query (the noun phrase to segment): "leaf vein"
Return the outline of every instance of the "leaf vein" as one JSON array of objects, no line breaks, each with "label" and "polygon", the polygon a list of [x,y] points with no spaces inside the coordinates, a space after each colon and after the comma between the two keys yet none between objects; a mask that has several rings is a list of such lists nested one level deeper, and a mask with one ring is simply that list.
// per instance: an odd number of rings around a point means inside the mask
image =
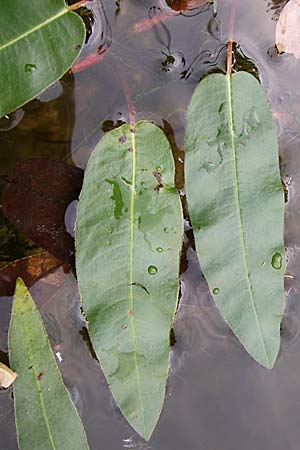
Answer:
[{"label": "leaf vein", "polygon": [[138,389],[138,393],[140,404],[144,429],[146,431],[144,408],[141,389],[141,383],[139,369],[139,365],[137,355],[137,348],[135,327],[134,304],[134,291],[133,293],[134,281],[134,226],[135,204],[135,196],[136,174],[136,148],[135,129],[131,129],[132,153],[132,169],[131,188],[130,211],[130,253],[129,257],[130,271],[129,279],[130,299],[130,309],[133,313],[131,316],[131,330],[133,342],[133,350],[135,367]]},{"label": "leaf vein", "polygon": [[0,47],[0,51],[1,51],[11,46],[24,39],[26,39],[32,34],[36,32],[68,13],[70,11],[66,8],[60,11],[60,12],[41,23],[37,25],[31,29],[27,31],[8,42],[1,46]]},{"label": "leaf vein", "polygon": [[42,390],[38,380],[38,371],[36,370],[31,343],[30,336],[30,331],[28,325],[28,321],[24,321],[24,330],[25,332],[28,349],[29,356],[32,367],[32,371],[37,387],[38,394],[40,402],[42,412],[45,422],[47,431],[48,431],[50,443],[53,450],[57,450],[54,440],[49,421],[46,409]]},{"label": "leaf vein", "polygon": [[254,313],[263,349],[270,366],[272,362],[269,357],[259,318],[256,304],[253,291],[253,287],[251,281],[249,271],[245,240],[243,223],[241,211],[239,185],[237,163],[236,149],[234,127],[234,123],[232,101],[232,77],[231,73],[227,73],[226,77],[227,83],[228,106],[229,112],[229,131],[231,138],[232,159],[233,163],[234,178],[236,199],[239,223],[244,265],[246,275],[246,279],[251,301],[252,306]]}]

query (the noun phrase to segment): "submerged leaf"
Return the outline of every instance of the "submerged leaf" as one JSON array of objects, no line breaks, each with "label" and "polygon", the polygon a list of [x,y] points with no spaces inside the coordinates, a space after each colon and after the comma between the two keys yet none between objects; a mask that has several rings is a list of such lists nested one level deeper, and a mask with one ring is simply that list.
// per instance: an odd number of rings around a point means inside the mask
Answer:
[{"label": "submerged leaf", "polygon": [[52,272],[63,264],[63,262],[50,254],[46,252],[40,254],[34,255],[14,261],[0,269],[0,288],[1,296],[12,296],[14,292],[16,282],[18,277],[21,277],[24,281],[27,287],[31,287],[37,280]]},{"label": "submerged leaf", "polygon": [[48,86],[62,76],[72,65],[79,53],[85,39],[85,27],[81,18],[67,8],[64,0],[43,0],[42,5],[40,0],[10,0],[1,4],[0,27],[1,31],[0,40],[0,64],[1,68],[0,79],[1,100],[0,105],[0,117],[4,116],[35,97]]},{"label": "submerged leaf", "polygon": [[91,339],[115,399],[123,414],[135,430],[145,439],[149,439],[157,422],[163,405],[169,360],[169,334],[178,298],[178,271],[183,229],[180,200],[174,185],[174,164],[169,143],[161,130],[150,122],[139,122],[133,130],[126,124],[106,134],[96,148],[88,165],[80,198],[76,228],[76,261],[78,278],[84,310],[87,319]]},{"label": "submerged leaf", "polygon": [[280,325],[283,308],[285,260],[283,240],[284,200],[279,171],[277,137],[267,99],[257,80],[246,72],[238,72],[232,76],[217,74],[206,77],[197,88],[192,98],[187,115],[186,148],[186,192],[199,260],[215,300],[224,318],[251,356],[267,368],[272,368],[278,353],[280,341]]},{"label": "submerged leaf", "polygon": [[9,333],[10,363],[19,375],[14,385],[14,397],[19,450],[39,450],[44,449],[85,450],[89,449],[85,433],[79,417],[64,384],[59,370],[57,366],[39,313],[22,279],[18,279],[13,304],[12,315]]},{"label": "submerged leaf", "polygon": [[279,52],[293,53],[296,58],[300,58],[300,0],[289,0],[285,7],[283,8],[276,26],[276,45]]},{"label": "submerged leaf", "polygon": [[65,209],[74,200],[78,198],[81,189],[83,177],[83,170],[62,162],[43,159],[30,159],[15,166],[8,175],[9,182],[4,187],[2,197],[3,213],[15,227],[27,237],[57,257],[67,262],[74,262],[74,240],[66,230],[65,221]]},{"label": "submerged leaf", "polygon": [[17,376],[18,375],[9,368],[0,362],[0,388],[8,389],[15,380]]}]

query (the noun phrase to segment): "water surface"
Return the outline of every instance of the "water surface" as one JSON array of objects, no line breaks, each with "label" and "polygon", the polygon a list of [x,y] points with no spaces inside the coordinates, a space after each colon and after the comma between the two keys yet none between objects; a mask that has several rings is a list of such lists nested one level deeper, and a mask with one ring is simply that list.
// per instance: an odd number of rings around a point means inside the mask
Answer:
[{"label": "water surface", "polygon": [[[84,321],[80,314],[80,302],[75,276],[66,266],[57,268],[32,285],[31,291],[43,316],[67,386],[84,422],[92,450],[119,450],[123,449],[150,450],[299,450],[300,434],[300,338],[299,331],[300,309],[300,95],[299,81],[300,61],[289,55],[277,55],[274,46],[276,18],[285,1],[239,0],[236,4],[234,39],[238,44],[235,51],[236,67],[247,70],[258,76],[268,96],[278,130],[282,177],[287,189],[285,236],[288,264],[281,350],[275,369],[268,371],[257,364],[244,350],[222,319],[210,295],[195,252],[191,226],[185,221],[184,255],[181,266],[181,298],[175,321],[176,342],[171,351],[171,366],[164,408],[158,425],[149,444],[140,439],[122,417],[112,398],[103,375],[88,345]],[[176,162],[176,183],[185,205],[183,177],[185,112],[193,91],[200,79],[208,73],[224,71],[229,24],[232,0],[218,1],[218,16],[213,16],[211,6],[206,6],[176,15],[167,8],[163,0],[92,0],[83,11],[90,34],[82,58],[102,48],[103,59],[82,71],[67,73],[62,79],[32,102],[0,121],[0,170],[3,178],[19,163],[32,158],[46,158],[70,163],[84,170],[93,148],[105,131],[128,119],[128,110],[123,88],[127,84],[137,119],[150,119],[164,128],[171,142]],[[28,241],[0,215],[0,259],[2,263],[40,251],[39,246]],[[17,450],[13,410],[12,391],[0,391],[0,416],[1,450]],[[5,362],[11,294],[3,292],[0,303],[0,359]],[[66,210],[65,220],[68,232],[73,234],[76,200]],[[161,14],[171,16],[154,26],[144,21]]]}]

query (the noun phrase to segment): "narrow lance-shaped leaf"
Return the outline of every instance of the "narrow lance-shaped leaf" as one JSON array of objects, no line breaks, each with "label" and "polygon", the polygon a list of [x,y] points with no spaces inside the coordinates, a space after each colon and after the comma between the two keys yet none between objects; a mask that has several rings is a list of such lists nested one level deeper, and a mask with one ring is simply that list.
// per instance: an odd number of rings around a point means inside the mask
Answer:
[{"label": "narrow lance-shaped leaf", "polygon": [[9,333],[10,362],[13,369],[17,372],[18,376],[14,384],[14,399],[19,450],[88,450],[89,448],[83,426],[64,384],[59,370],[57,366],[39,313],[23,281],[19,278],[17,282],[12,311],[12,315]]},{"label": "narrow lance-shaped leaf", "polygon": [[9,113],[35,97],[43,90],[62,76],[72,65],[79,53],[85,39],[85,27],[81,18],[67,8],[64,0],[10,0],[1,2],[0,27],[0,117]]},{"label": "narrow lance-shaped leaf", "polygon": [[263,89],[254,77],[243,71],[232,75],[213,74],[203,79],[192,97],[187,116],[186,147],[186,191],[190,215],[194,231],[196,246],[201,266],[215,300],[224,318],[251,356],[267,368],[272,368],[278,353],[280,341],[280,325],[283,307],[285,258],[283,241],[284,201],[279,169],[277,138],[269,106]]},{"label": "narrow lance-shaped leaf", "polygon": [[183,229],[180,200],[174,185],[174,164],[169,143],[161,130],[150,122],[138,122],[133,131],[127,124],[106,134],[96,148],[88,164],[81,193],[76,228],[76,259],[78,279],[85,313],[87,318],[91,339],[114,397],[123,414],[135,430],[146,439],[150,438],[163,406],[169,359],[169,334],[177,301],[179,260]]}]

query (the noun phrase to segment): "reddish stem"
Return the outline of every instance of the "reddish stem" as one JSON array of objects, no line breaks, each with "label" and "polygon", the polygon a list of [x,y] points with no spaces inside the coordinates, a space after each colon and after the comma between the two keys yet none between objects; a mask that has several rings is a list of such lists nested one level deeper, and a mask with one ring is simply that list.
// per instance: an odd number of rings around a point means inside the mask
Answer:
[{"label": "reddish stem", "polygon": [[81,59],[75,62],[71,69],[73,73],[81,72],[82,71],[93,65],[99,63],[97,62],[103,61],[103,56],[105,52],[108,49],[104,49],[99,52],[92,53]]},{"label": "reddish stem", "polygon": [[231,40],[229,40],[227,46],[227,76],[231,76],[232,62],[232,50],[233,44]]},{"label": "reddish stem", "polygon": [[82,0],[72,5],[68,6],[68,9],[72,11],[77,9],[85,5],[89,0]]},{"label": "reddish stem", "polygon": [[231,76],[232,62],[232,58],[233,40],[234,24],[236,8],[235,10],[235,4],[234,0],[233,0],[229,24],[228,40],[227,53],[227,76]]},{"label": "reddish stem", "polygon": [[121,85],[124,93],[127,104],[128,113],[129,115],[129,119],[131,130],[134,131],[135,127],[135,117],[134,110],[132,102],[130,95],[129,88],[125,77],[123,76],[121,68],[118,65],[117,68],[116,72],[118,76]]},{"label": "reddish stem", "polygon": [[179,14],[178,13],[174,14],[169,14],[163,13],[158,16],[154,16],[150,18],[144,19],[139,20],[133,27],[132,30],[135,32],[143,32],[149,29],[158,24],[167,20],[178,16]]}]

